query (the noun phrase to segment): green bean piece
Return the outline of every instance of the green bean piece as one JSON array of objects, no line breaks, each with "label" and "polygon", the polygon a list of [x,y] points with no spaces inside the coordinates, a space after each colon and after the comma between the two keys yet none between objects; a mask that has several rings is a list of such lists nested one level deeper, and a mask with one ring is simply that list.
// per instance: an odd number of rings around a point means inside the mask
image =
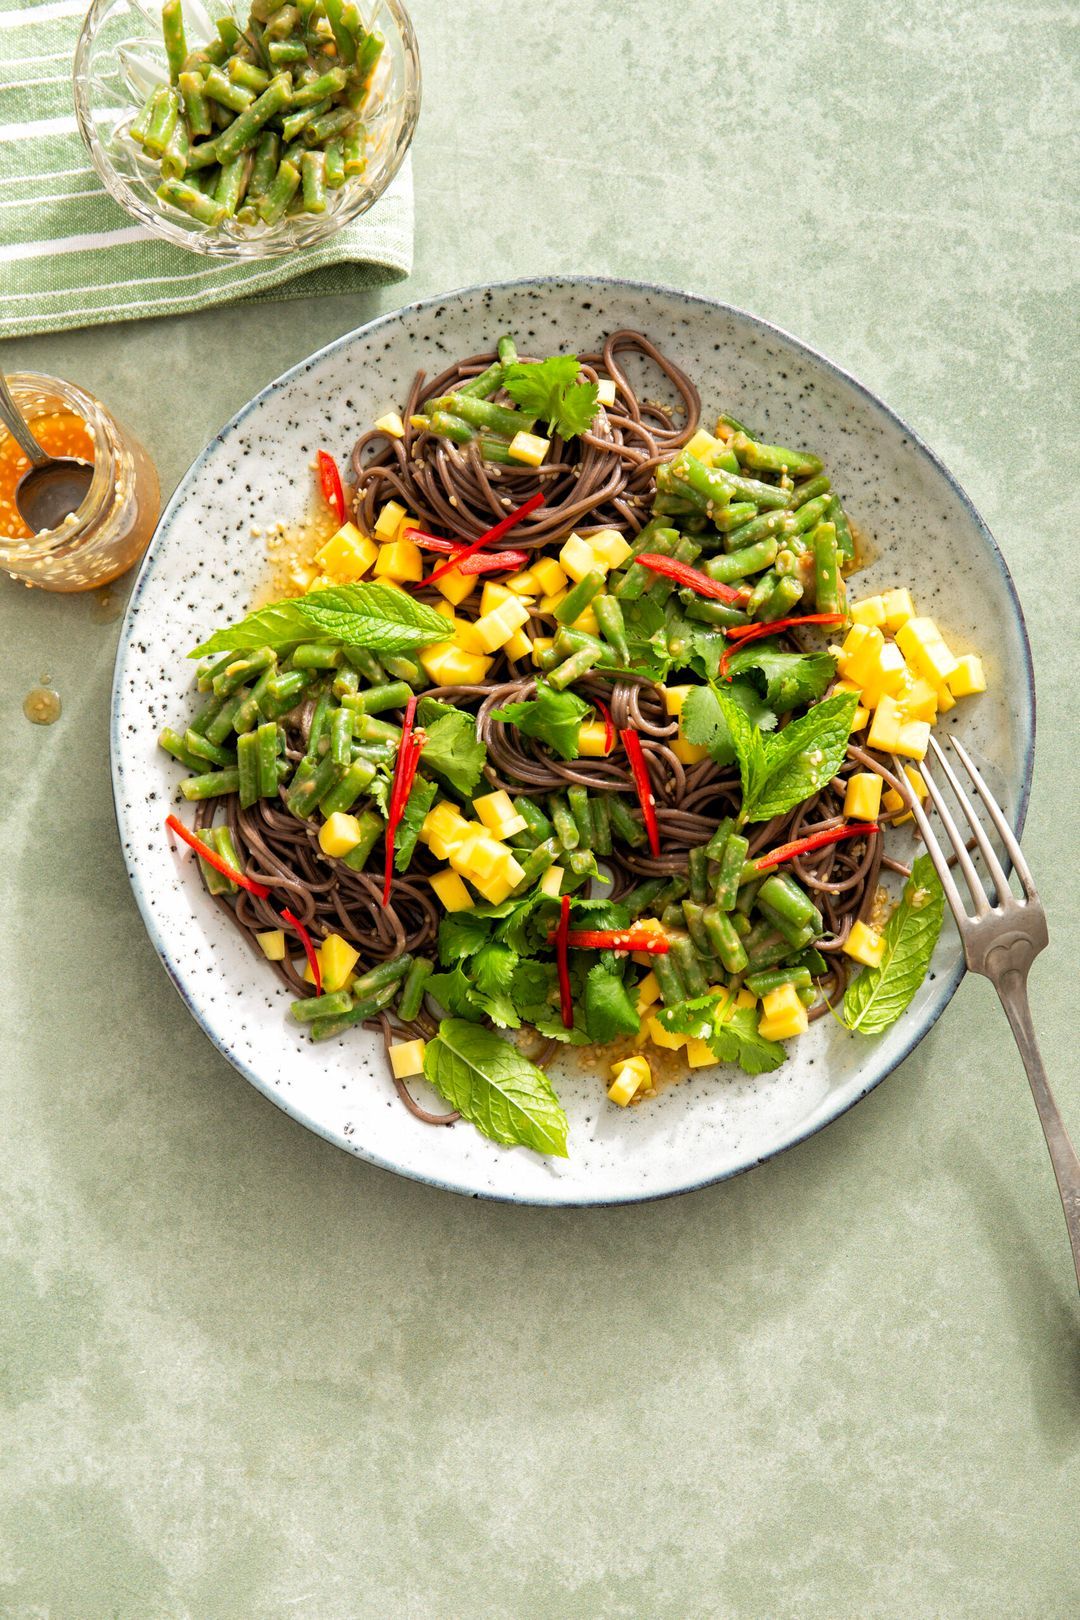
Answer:
[{"label": "green bean piece", "polygon": [[283,137],[288,143],[300,136],[306,127],[331,108],[332,102],[328,99],[311,106],[302,108],[283,119],[281,126]]},{"label": "green bean piece", "polygon": [[309,1026],[313,1043],[334,1038],[345,1031],[374,1017],[393,1002],[397,994],[397,984],[391,984],[367,999],[354,1003],[351,1010],[335,1018],[321,1018]]},{"label": "green bean piece", "polygon": [[[278,73],[270,82],[266,90],[256,99],[235,85],[230,88],[248,98],[248,103],[235,120],[215,141],[219,159],[224,163],[256,143],[265,124],[289,103],[291,95],[291,81],[288,74]],[[295,191],[295,185],[282,207],[287,205]],[[279,166],[278,174],[270,188],[282,174]],[[211,93],[207,83],[206,94]]]},{"label": "green bean piece", "polygon": [[357,695],[362,711],[369,715],[377,714],[388,709],[402,708],[407,705],[411,695],[411,689],[405,681],[400,680],[370,687]]},{"label": "green bean piece", "polygon": [[797,484],[793,492],[793,509],[797,510],[812,500],[831,491],[831,482],[827,475],[821,474]]},{"label": "green bean piece", "polygon": [[728,505],[713,513],[712,521],[717,530],[725,533],[751,520],[756,516],[757,509],[753,502],[733,501]]},{"label": "green bean piece", "polygon": [[[257,749],[256,754],[258,778],[258,791],[260,797],[278,797],[278,728],[275,722],[267,721],[260,725],[251,735],[256,739]],[[246,736],[240,739],[240,744],[248,741]]]},{"label": "green bean piece", "polygon": [[[237,892],[238,886],[202,856],[198,854],[197,858],[204,885],[208,893],[214,896]],[[220,847],[219,838],[223,832],[231,846],[227,825],[219,828],[205,828],[201,834],[203,841],[225,859],[229,858]]]},{"label": "green bean piece", "polygon": [[743,625],[751,621],[748,612],[725,603],[705,599],[698,596],[691,590],[680,592],[680,600],[683,605],[686,617],[698,622],[726,628]]},{"label": "green bean piece", "polygon": [[708,858],[713,861],[722,861],[723,854],[726,847],[727,841],[734,826],[734,818],[729,816],[718,821],[715,831],[705,847]]},{"label": "green bean piece", "polygon": [[353,761],[364,760],[377,767],[383,765],[391,766],[395,763],[397,755],[397,746],[387,741],[376,743],[354,743],[353,750]]},{"label": "green bean piece", "polygon": [[[692,997],[707,994],[708,984],[692,940],[688,934],[678,930],[668,931],[669,955],[674,958],[686,987],[688,995]],[[659,958],[652,958],[653,969]]]},{"label": "green bean piece", "polygon": [[308,56],[308,46],[299,39],[279,40],[267,40],[265,48],[269,62],[275,67],[283,67],[293,63],[306,61]]},{"label": "green bean piece", "polygon": [[423,1003],[426,981],[434,971],[434,964],[429,958],[414,958],[405,979],[396,1009],[397,1016],[404,1023],[412,1022],[418,1015]]},{"label": "green bean piece", "polygon": [[290,1007],[291,1016],[298,1022],[309,1023],[320,1019],[335,1017],[351,1010],[354,1004],[352,995],[343,989],[335,992],[293,1001]]},{"label": "green bean piece", "polygon": [[475,436],[472,428],[462,419],[442,411],[436,411],[424,421],[424,429],[438,436],[459,444],[472,442]]},{"label": "green bean piece", "polygon": [[162,180],[155,193],[163,203],[179,209],[203,225],[217,227],[225,217],[225,210],[222,205],[184,180],[176,179]]},{"label": "green bean piece", "polygon": [[532,849],[522,863],[522,876],[515,888],[515,893],[527,893],[537,881],[559,859],[560,847],[557,840],[552,838]]},{"label": "green bean piece", "polygon": [[207,170],[218,163],[217,137],[190,147],[187,158],[187,168],[185,177],[190,185],[194,186],[198,184],[198,171]]},{"label": "green bean piece", "polygon": [[549,673],[560,665],[564,660],[564,655],[553,646],[534,655],[534,660],[542,672]]},{"label": "green bean piece", "polygon": [[779,581],[779,577],[774,569],[770,569],[761,575],[756,583],[746,604],[746,613],[752,618],[758,615],[773,593]]},{"label": "green bean piece", "polygon": [[437,398],[431,402],[434,410],[442,410],[459,417],[475,427],[483,427],[510,440],[520,431],[530,432],[536,421],[535,416],[519,410],[497,405],[473,395],[464,393],[451,393]]},{"label": "green bean piece", "polygon": [[618,662],[627,667],[630,662],[629,647],[626,636],[624,616],[618,599],[613,595],[602,593],[594,598],[594,609],[602,635],[613,649]]},{"label": "green bean piece", "polygon": [[669,909],[676,911],[678,920],[673,924],[677,928],[686,928],[699,956],[707,957],[712,954],[712,946],[704,925],[705,907],[692,899],[687,898],[682,901],[681,908],[673,907]]},{"label": "green bean piece", "polygon": [[245,195],[248,204],[264,196],[278,167],[281,139],[274,131],[265,131],[259,138],[254,151],[254,156]]},{"label": "green bean piece", "polygon": [[801,600],[804,593],[802,584],[791,575],[780,580],[757,616],[760,621],[765,622],[788,616],[796,604]]},{"label": "green bean piece", "polygon": [[779,932],[787,941],[792,951],[796,951],[816,937],[816,932],[812,924],[799,925],[789,920],[764,902],[759,895],[757,909],[763,920],[767,921],[775,931]]},{"label": "green bean piece", "polygon": [[182,11],[181,0],[165,0],[162,10],[162,29],[171,82],[176,85],[188,55]]},{"label": "green bean piece", "polygon": [[567,627],[560,627],[557,631],[554,640],[554,651],[561,658],[586,650],[595,652],[599,658],[606,658],[609,650],[600,639],[586,632]]},{"label": "green bean piece", "polygon": [[322,146],[329,140],[343,135],[352,128],[355,121],[355,115],[348,107],[336,107],[322,114],[304,128],[302,138],[306,146]]},{"label": "green bean piece", "polygon": [[259,95],[269,87],[272,75],[267,71],[239,57],[233,57],[229,63],[228,75],[231,81]]},{"label": "green bean piece", "polygon": [[699,905],[704,905],[709,898],[708,856],[706,846],[698,846],[690,849],[688,857],[688,869],[691,899]]},{"label": "green bean piece", "polygon": [[761,997],[787,984],[791,984],[797,989],[812,988],[812,977],[809,969],[804,967],[789,967],[770,969],[746,975],[746,986],[756,996]]},{"label": "green bean piece", "polygon": [[220,68],[215,66],[208,71],[203,80],[203,93],[209,100],[235,113],[242,113],[250,107],[256,99],[252,91],[230,82]]},{"label": "green bean piece", "polygon": [[739,895],[736,905],[736,909],[740,914],[749,915],[756,903],[756,897],[764,878],[757,874],[756,868],[750,862],[752,870],[748,875],[745,865],[740,883]]},{"label": "green bean piece", "polygon": [[774,563],[774,572],[781,578],[797,574],[800,569],[800,559],[804,551],[794,549],[795,543],[785,547],[778,552]]},{"label": "green bean piece", "polygon": [[377,965],[358,978],[353,987],[353,995],[359,1000],[369,997],[388,985],[395,984],[406,977],[412,965],[413,957],[407,952]]},{"label": "green bean piece", "polygon": [[504,375],[504,366],[500,359],[494,362],[469,381],[458,388],[457,392],[482,399],[487,398],[498,390]]},{"label": "green bean piece", "polygon": [[238,790],[242,808],[248,808],[256,803],[261,796],[258,735],[257,731],[250,731],[239,738],[237,748]]},{"label": "green bean piece", "polygon": [[766,920],[756,925],[742,941],[747,957],[748,970],[754,972],[775,966],[792,954],[792,947],[789,941]]},{"label": "green bean piece", "polygon": [[690,993],[675,955],[669,950],[668,955],[658,955],[649,959],[659,986],[661,999],[666,1006],[673,1006],[687,999]]},{"label": "green bean piece", "polygon": [[[131,139],[139,145],[143,145],[159,100],[165,93],[165,86],[156,86],[147,96],[140,110],[132,122],[128,132]],[[201,86],[201,76],[199,82]]]},{"label": "green bean piece", "polygon": [[246,153],[242,153],[222,165],[214,193],[215,200],[220,203],[230,217],[235,215],[245,193],[247,180],[250,170],[250,156]]},{"label": "green bean piece", "polygon": [[606,579],[606,572],[600,568],[595,568],[574,584],[565,597],[554,609],[554,617],[557,623],[564,626],[571,626],[603,589]]},{"label": "green bean piece", "polygon": [[345,813],[351,810],[359,796],[368,789],[376,774],[376,766],[362,759],[349,762],[339,781],[319,800],[319,809],[326,818],[335,813]]},{"label": "green bean piece", "polygon": [[734,909],[738,900],[741,876],[749,845],[748,839],[733,831],[729,836],[720,859],[720,868],[715,885],[715,903],[722,912],[729,912]]},{"label": "green bean piece", "polygon": [[722,583],[732,583],[771,566],[777,554],[778,542],[775,537],[768,537],[754,544],[736,551],[717,555],[704,564],[703,571],[711,578]]},{"label": "green bean piece", "polygon": [[342,140],[332,140],[327,146],[325,154],[325,183],[328,190],[336,190],[344,186],[346,177],[344,163],[344,155],[343,144]]},{"label": "green bean piece", "polygon": [[293,91],[290,104],[295,108],[310,107],[325,100],[330,99],[345,86],[347,75],[342,68],[334,68],[309,81]]},{"label": "green bean piece", "polygon": [[366,810],[357,817],[361,832],[361,840],[344,858],[344,864],[354,871],[359,872],[363,871],[367,861],[383,833],[384,825],[381,817],[374,810]]},{"label": "green bean piece", "polygon": [[[676,589],[676,582],[667,576],[653,576],[653,581],[644,593],[651,600],[662,606],[666,603]],[[671,554],[674,560],[689,565],[695,563],[701,552],[701,547],[686,535],[682,535]]]},{"label": "green bean piece", "polygon": [[[708,491],[696,491],[682,474],[687,470],[686,464],[671,463],[659,466],[656,471],[656,486],[661,496],[677,497],[680,505],[673,510],[691,511],[706,517],[722,503],[714,503]],[[670,510],[666,502],[661,510]]]},{"label": "green bean piece", "polygon": [[612,826],[610,814],[610,800],[607,794],[599,793],[593,795],[589,801],[591,816],[591,845],[596,854],[609,857],[613,851]]},{"label": "green bean piece", "polygon": [[738,934],[743,937],[750,933],[752,926],[749,917],[736,909],[728,914],[731,918],[732,924]]},{"label": "green bean piece", "polygon": [[743,942],[730,917],[716,906],[709,906],[704,910],[703,921],[710,948],[719,959],[726,972],[735,973],[743,971],[747,965],[747,955]]},{"label": "green bean piece", "polygon": [[331,688],[333,695],[344,701],[345,697],[354,698],[359,697],[359,676],[355,670],[347,667],[337,670]]},{"label": "green bean piece", "polygon": [[323,9],[330,24],[341,60],[351,66],[356,60],[356,40],[344,22],[345,0],[323,0]]},{"label": "green bean piece", "polygon": [[839,499],[834,494],[829,500],[824,517],[834,525],[838,555],[842,564],[852,562],[855,557],[855,548],[854,539],[850,524]]},{"label": "green bean piece", "polygon": [[363,174],[367,164],[367,130],[363,124],[359,124],[346,135],[344,141],[344,166],[347,177]]},{"label": "green bean piece", "polygon": [[678,485],[685,486],[697,499],[692,503],[698,505],[702,499],[705,503],[703,510],[710,516],[730,503],[733,493],[731,474],[714,466],[708,466],[697,457],[684,450],[676,458],[670,468],[671,477]]},{"label": "green bean piece", "polygon": [[386,672],[376,656],[363,648],[350,646],[343,649],[346,660],[361,676],[365,680],[374,685],[384,684],[386,680]]},{"label": "green bean piece", "polygon": [[825,520],[832,499],[827,496],[820,496],[807,502],[792,513],[790,531],[793,536],[809,533],[819,521]]},{"label": "green bean piece", "polygon": [[744,433],[737,432],[729,443],[740,464],[755,471],[786,472],[793,478],[808,478],[822,472],[823,463],[817,456],[774,445],[759,443]]},{"label": "green bean piece", "polygon": [[329,718],[329,752],[335,763],[341,766],[347,766],[351,761],[352,754],[353,716],[347,709],[339,708],[332,711]]},{"label": "green bean piece", "polygon": [[[636,561],[627,558],[628,567],[615,585],[613,594],[623,602],[639,599],[656,580],[656,574]],[[642,546],[641,550],[664,556],[673,556],[681,537],[676,529],[660,527],[654,531],[649,544]]]},{"label": "green bean piece", "polygon": [[324,213],[326,209],[325,156],[322,151],[310,151],[304,153],[301,161],[301,169],[304,206],[307,212],[314,214]]},{"label": "green bean piece", "polygon": [[206,762],[223,768],[229,768],[237,764],[235,752],[209,741],[205,736],[189,729],[183,740],[185,749],[198,760],[197,771],[205,768]]},{"label": "green bean piece", "polygon": [[641,846],[645,841],[647,835],[642,820],[635,816],[616,794],[605,798],[613,836],[633,849]]},{"label": "green bean piece", "polygon": [[213,688],[216,694],[223,697],[231,695],[251,677],[276,666],[276,654],[272,648],[264,647],[249,654],[244,654],[230,662],[219,674],[214,677]]},{"label": "green bean piece", "polygon": [[340,777],[340,769],[327,752],[317,763],[305,760],[297,767],[286,793],[286,805],[292,814],[302,820],[307,818],[330,788],[336,785]]},{"label": "green bean piece", "polygon": [[333,643],[304,643],[297,646],[291,656],[293,667],[299,669],[336,669],[340,667],[344,658],[343,648]]},{"label": "green bean piece", "polygon": [[353,736],[358,740],[369,743],[376,742],[387,742],[396,745],[400,743],[403,729],[394,723],[382,720],[365,713],[358,714],[354,713],[352,719]]},{"label": "green bean piece", "polygon": [[733,498],[736,494],[747,501],[753,501],[756,506],[774,509],[789,509],[793,504],[792,492],[777,486],[731,473],[722,474],[727,481],[732,491]]},{"label": "green bean piece", "polygon": [[567,801],[579,834],[578,847],[588,850],[592,848],[592,820],[587,789],[579,786],[571,786],[567,792]]},{"label": "green bean piece", "polygon": [[574,682],[584,677],[603,658],[603,653],[587,648],[574,654],[549,672],[547,681],[557,691],[563,691]]},{"label": "green bean piece", "polygon": [[149,154],[160,159],[164,152],[174,131],[179,114],[180,98],[175,90],[162,87],[155,98],[148,127],[142,143],[145,151]]},{"label": "green bean piece", "polygon": [[560,796],[552,795],[548,802],[548,806],[554,831],[565,851],[577,850],[580,840],[580,835],[576,819]]},{"label": "green bean piece", "polygon": [[731,553],[742,550],[765,539],[776,538],[779,543],[785,535],[795,530],[796,514],[785,511],[767,511],[726,533],[724,537],[724,548]]},{"label": "green bean piece", "polygon": [[276,224],[281,218],[300,186],[300,170],[285,158],[279,165],[277,173],[267,192],[259,201],[257,206],[261,220],[268,225]]},{"label": "green bean piece", "polygon": [[185,779],[180,784],[180,790],[187,801],[199,801],[237,792],[239,787],[239,776],[237,768],[208,773]]},{"label": "green bean piece", "polygon": [[[159,746],[167,752],[193,774],[198,774],[202,769],[204,760],[192,753],[186,745],[185,739],[173,729],[166,727],[160,733],[158,739]],[[189,731],[189,736],[194,734]]]},{"label": "green bean piece", "polygon": [[297,32],[302,25],[301,14],[294,4],[287,3],[275,9],[274,13],[269,17],[264,27],[264,36],[268,41],[274,39],[285,39]]},{"label": "green bean piece", "polygon": [[622,903],[626,906],[631,922],[636,921],[650,911],[657,897],[666,886],[666,880],[662,878],[646,880],[634,888],[624,899]]},{"label": "green bean piece", "polygon": [[823,920],[819,910],[794,880],[785,874],[773,873],[767,877],[759,892],[757,902],[759,909],[767,904],[771,912],[800,928],[812,924],[818,934],[823,930]]},{"label": "green bean piece", "polygon": [[239,711],[250,694],[247,688],[242,688],[223,700],[217,713],[200,732],[211,742],[221,746],[232,729]]},{"label": "green bean piece", "polygon": [[370,86],[371,80],[379,60],[385,47],[385,41],[382,35],[375,30],[366,35],[358,49],[355,70],[356,76],[365,93]]},{"label": "green bean piece", "polygon": [[514,837],[513,843],[528,838],[535,846],[553,839],[555,828],[539,804],[527,796],[522,795],[514,799],[515,810],[527,823],[527,830]]},{"label": "green bean piece", "polygon": [[[207,734],[212,723],[217,719],[227,700],[215,696],[192,720],[189,728],[203,735]],[[211,740],[223,741],[225,736]]]},{"label": "green bean piece", "polygon": [[664,906],[660,914],[661,923],[666,930],[683,930],[685,919],[681,904],[673,901]]},{"label": "green bean piece", "polygon": [[185,119],[179,116],[161,159],[162,176],[167,179],[179,179],[186,173],[191,143]]},{"label": "green bean piece", "polygon": [[810,537],[810,545],[814,558],[815,599],[817,611],[827,613],[844,613],[845,607],[843,582],[839,570],[839,561],[835,526],[826,521],[817,524]]}]

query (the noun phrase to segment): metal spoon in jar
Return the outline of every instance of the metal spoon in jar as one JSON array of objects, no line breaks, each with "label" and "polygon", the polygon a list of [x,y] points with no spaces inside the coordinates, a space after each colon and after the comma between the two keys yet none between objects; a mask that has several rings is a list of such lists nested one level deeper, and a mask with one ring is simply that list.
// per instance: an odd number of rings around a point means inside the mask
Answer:
[{"label": "metal spoon in jar", "polygon": [[48,455],[37,442],[13,399],[4,377],[0,371],[0,421],[9,431],[31,464],[15,488],[15,505],[22,519],[33,533],[54,529],[81,506],[90,488],[94,472],[93,465],[71,458],[55,458]]}]

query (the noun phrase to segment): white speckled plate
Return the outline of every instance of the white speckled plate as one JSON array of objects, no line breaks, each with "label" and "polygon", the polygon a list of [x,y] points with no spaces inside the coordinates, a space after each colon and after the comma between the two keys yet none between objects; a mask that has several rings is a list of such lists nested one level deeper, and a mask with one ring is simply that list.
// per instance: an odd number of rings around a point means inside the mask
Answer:
[{"label": "white speckled plate", "polygon": [[133,889],[155,947],[191,1013],[230,1061],[284,1111],[343,1148],[378,1165],[463,1193],[544,1204],[609,1203],[668,1195],[732,1175],[803,1139],[841,1114],[901,1062],[941,1014],[964,972],[958,940],[948,921],[928,978],[906,1014],[882,1039],[852,1037],[828,1017],[815,1025],[780,1071],[753,1080],[727,1068],[700,1072],[631,1111],[607,1105],[600,1075],[562,1059],[552,1073],[570,1119],[570,1158],[561,1162],[495,1146],[466,1124],[436,1130],[413,1119],[395,1098],[376,1037],[355,1030],[338,1042],[314,1046],[286,1015],[289,997],[206,897],[193,862],[174,853],[161,825],[181,772],[155,745],[157,732],[191,711],[189,649],[219,623],[243,615],[266,578],[266,557],[251,528],[303,516],[310,497],[309,461],[322,444],[344,460],[361,426],[404,398],[414,370],[438,371],[454,357],[489,347],[503,330],[513,330],[524,350],[596,349],[604,332],[628,325],[642,329],[694,375],[707,415],[723,408],[769,438],[818,450],[875,560],[860,577],[860,593],[898,583],[912,586],[920,610],[936,614],[955,647],[984,653],[990,690],[948,716],[986,765],[1017,826],[1024,820],[1034,735],[1034,706],[1029,649],[1014,586],[990,533],[955,480],[908,428],[860,384],[783,332],[730,307],[659,288],[615,281],[575,279],[526,282],[460,292],[405,308],[338,340],[262,390],[215,438],[187,473],[165,512],[134,589],[118,650],[113,697],[112,762],[117,818]]}]

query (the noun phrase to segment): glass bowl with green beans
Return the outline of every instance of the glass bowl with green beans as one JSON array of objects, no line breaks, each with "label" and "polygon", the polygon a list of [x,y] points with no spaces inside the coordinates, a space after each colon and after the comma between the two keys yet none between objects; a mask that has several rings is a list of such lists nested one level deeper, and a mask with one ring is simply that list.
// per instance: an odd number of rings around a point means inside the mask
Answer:
[{"label": "glass bowl with green beans", "polygon": [[73,66],[76,117],[95,169],[109,193],[137,221],[172,244],[219,258],[244,259],[280,256],[325,239],[372,206],[396,175],[413,137],[420,105],[420,67],[414,28],[400,0],[218,0],[121,0],[93,0],[80,35]]}]

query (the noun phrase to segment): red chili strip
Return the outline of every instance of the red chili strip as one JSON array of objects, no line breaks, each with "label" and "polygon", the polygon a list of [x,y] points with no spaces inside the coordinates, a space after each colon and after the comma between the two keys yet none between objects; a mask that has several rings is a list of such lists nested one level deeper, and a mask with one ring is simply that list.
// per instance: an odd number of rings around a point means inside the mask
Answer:
[{"label": "red chili strip", "polygon": [[259,898],[268,898],[271,892],[268,887],[248,877],[231,866],[210,846],[192,832],[175,816],[171,814],[166,817],[166,826],[198,853],[200,857],[221,874],[239,886]]},{"label": "red chili strip", "polygon": [[655,858],[660,857],[659,831],[655,807],[655,801],[648,769],[640,739],[634,730],[626,728],[619,733],[628,757],[649,840],[650,850]]},{"label": "red chili strip", "polygon": [[737,642],[738,646],[726,648],[720,659],[719,671],[722,678],[729,679],[728,661],[734,652],[749,642],[776,634],[788,628],[806,625],[844,623],[844,614],[810,614],[778,619],[770,622],[730,627],[725,630],[726,635]]},{"label": "red chili strip", "polygon": [[341,477],[334,458],[327,452],[320,449],[317,453],[317,465],[322,493],[342,525],[346,520],[346,502]]},{"label": "red chili strip", "polygon": [[745,589],[737,589],[712,579],[703,572],[664,555],[645,552],[639,555],[635,560],[652,571],[672,579],[702,596],[730,604],[738,604],[748,600],[750,592]]},{"label": "red chili strip", "polygon": [[404,532],[404,538],[411,540],[422,548],[450,556],[456,556],[462,549],[461,543],[429,534],[424,531],[413,528],[407,528]]},{"label": "red chili strip", "polygon": [[[620,952],[639,952],[654,955],[669,954],[669,941],[663,936],[648,930],[625,929],[621,930],[569,930],[567,937],[568,947],[582,949],[604,949]],[[557,930],[552,930],[547,937],[549,944],[557,941]]]},{"label": "red chili strip", "polygon": [[422,743],[415,740],[414,731],[417,697],[413,695],[406,706],[401,739],[396,760],[385,834],[385,866],[382,904],[388,906],[392,883],[395,835],[403,815],[417,767]]},{"label": "red chili strip", "polygon": [[878,823],[851,823],[842,826],[834,827],[782,845],[755,860],[754,865],[758,871],[763,871],[802,855],[851,837],[863,836],[868,837],[880,832]]},{"label": "red chili strip", "polygon": [[298,934],[312,975],[316,996],[322,996],[322,976],[319,958],[307,929],[287,907],[281,914],[282,920]]},{"label": "red chili strip", "polygon": [[544,495],[539,490],[534,496],[464,548],[456,558],[434,570],[424,583],[431,584],[464,561],[466,557],[472,556],[486,546],[494,544],[501,539],[523,519],[544,504]]},{"label": "red chili strip", "polygon": [[497,571],[518,572],[525,568],[529,560],[528,553],[514,550],[507,550],[502,552],[486,553],[474,555],[457,564],[463,576]]},{"label": "red chili strip", "polygon": [[557,952],[557,966],[560,995],[560,1006],[562,1023],[566,1029],[574,1029],[574,1014],[572,993],[569,972],[568,952],[570,909],[570,897],[565,895],[560,898],[560,917],[554,940]]},{"label": "red chili strip", "polygon": [[613,749],[615,741],[615,728],[610,709],[602,700],[593,698],[593,705],[600,714],[605,726],[605,754],[609,754]]}]

